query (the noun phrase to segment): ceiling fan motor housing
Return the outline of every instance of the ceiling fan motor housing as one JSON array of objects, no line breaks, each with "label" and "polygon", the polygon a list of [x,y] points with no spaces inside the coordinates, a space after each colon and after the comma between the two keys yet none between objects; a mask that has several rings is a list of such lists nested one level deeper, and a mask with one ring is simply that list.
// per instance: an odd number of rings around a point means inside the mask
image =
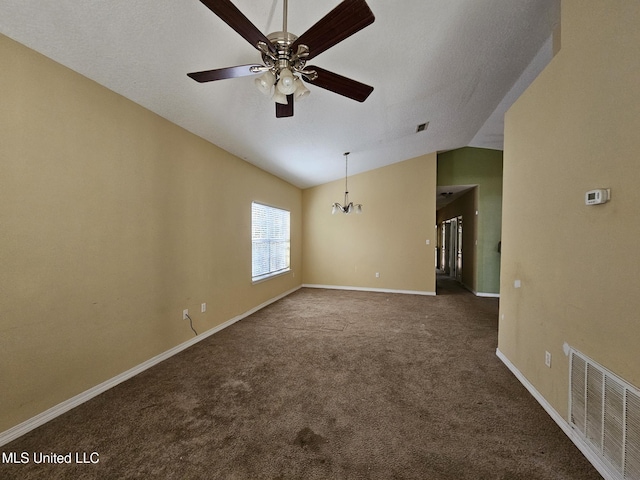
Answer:
[{"label": "ceiling fan motor housing", "polygon": [[305,72],[304,68],[306,64],[306,57],[308,54],[308,46],[300,45],[297,52],[292,52],[292,44],[297,40],[297,36],[289,32],[278,31],[270,34],[267,37],[276,50],[276,56],[267,49],[263,50],[262,57],[265,65],[271,67],[274,72],[277,76],[281,70],[285,68],[289,69],[307,76],[311,76],[311,72]]}]

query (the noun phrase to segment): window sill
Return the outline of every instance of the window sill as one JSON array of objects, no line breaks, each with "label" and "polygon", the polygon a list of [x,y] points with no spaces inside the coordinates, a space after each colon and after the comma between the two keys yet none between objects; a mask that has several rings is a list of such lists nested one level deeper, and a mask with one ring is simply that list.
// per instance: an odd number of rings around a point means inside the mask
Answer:
[{"label": "window sill", "polygon": [[255,284],[264,282],[264,281],[290,273],[290,268],[287,268],[289,269],[279,271],[264,275],[258,277],[252,278],[252,284]]}]

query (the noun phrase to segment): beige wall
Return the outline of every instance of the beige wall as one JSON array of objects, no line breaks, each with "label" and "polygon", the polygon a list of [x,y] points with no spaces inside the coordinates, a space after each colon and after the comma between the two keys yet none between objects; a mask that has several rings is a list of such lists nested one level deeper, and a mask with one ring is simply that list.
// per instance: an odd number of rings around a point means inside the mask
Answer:
[{"label": "beige wall", "polygon": [[[638,294],[640,263],[637,240],[640,235],[640,188],[640,54],[640,3],[633,1],[607,2],[591,0],[562,2],[562,47],[550,64],[507,113],[505,130],[502,262],[499,348],[556,410],[567,418],[569,362],[561,347],[565,341],[636,386],[640,386],[640,364],[638,354],[640,342],[640,298]],[[585,191],[600,187],[611,187],[613,199],[606,205],[584,206]],[[545,349],[553,354],[551,369],[544,365]],[[521,288],[513,288],[516,279],[521,280]]]},{"label": "beige wall", "polygon": [[[2,97],[0,125],[0,432],[41,412],[193,337],[187,321],[182,320],[182,309],[189,308],[196,330],[201,333],[301,284],[301,274],[289,274],[252,286],[251,281],[250,203],[255,200],[291,210],[292,225],[292,270],[301,273],[301,190],[254,167],[85,78],[0,35],[0,90]],[[208,303],[207,313],[200,313],[200,303]]]},{"label": "beige wall", "polygon": [[[348,181],[350,200],[363,204],[363,215],[331,214],[331,205],[335,202],[343,203],[344,191],[344,179],[303,191],[303,284],[309,284],[426,292],[435,293],[435,270],[434,266],[436,158],[435,153],[349,177]],[[379,278],[374,277],[376,272],[381,273]]]}]

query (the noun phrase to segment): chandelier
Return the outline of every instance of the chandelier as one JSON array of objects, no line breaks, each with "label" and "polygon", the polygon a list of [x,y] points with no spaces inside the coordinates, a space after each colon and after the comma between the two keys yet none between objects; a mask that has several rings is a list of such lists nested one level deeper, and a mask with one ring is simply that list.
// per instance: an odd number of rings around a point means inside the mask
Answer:
[{"label": "chandelier", "polygon": [[345,160],[345,185],[344,206],[337,202],[332,205],[332,214],[339,212],[347,214],[352,213],[355,209],[355,213],[358,214],[362,213],[362,204],[353,204],[353,202],[349,202],[348,195],[347,181],[348,165],[348,156],[351,152],[344,152]]},{"label": "chandelier", "polygon": [[311,80],[316,80],[317,72],[310,70],[305,70],[306,59],[309,55],[309,48],[305,45],[299,45],[297,51],[291,52],[291,46],[298,37],[287,31],[287,8],[288,0],[283,1],[283,31],[273,33],[267,36],[270,42],[276,47],[277,53],[273,54],[264,42],[258,42],[257,48],[261,51],[265,66],[254,66],[250,68],[253,73],[264,72],[261,76],[255,79],[255,84],[259,91],[268,96],[272,94],[272,99],[279,104],[288,105],[288,96],[292,95],[297,100],[301,100],[311,92],[306,88],[298,75],[293,75],[296,73],[304,75]]}]

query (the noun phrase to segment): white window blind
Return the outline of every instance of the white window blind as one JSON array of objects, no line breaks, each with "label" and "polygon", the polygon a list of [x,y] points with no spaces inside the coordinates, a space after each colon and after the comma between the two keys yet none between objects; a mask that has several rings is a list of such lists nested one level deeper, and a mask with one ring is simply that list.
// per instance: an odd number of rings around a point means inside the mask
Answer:
[{"label": "white window blind", "polygon": [[288,211],[253,202],[252,207],[252,281],[260,280],[276,274],[288,271],[290,266],[290,212]]}]

